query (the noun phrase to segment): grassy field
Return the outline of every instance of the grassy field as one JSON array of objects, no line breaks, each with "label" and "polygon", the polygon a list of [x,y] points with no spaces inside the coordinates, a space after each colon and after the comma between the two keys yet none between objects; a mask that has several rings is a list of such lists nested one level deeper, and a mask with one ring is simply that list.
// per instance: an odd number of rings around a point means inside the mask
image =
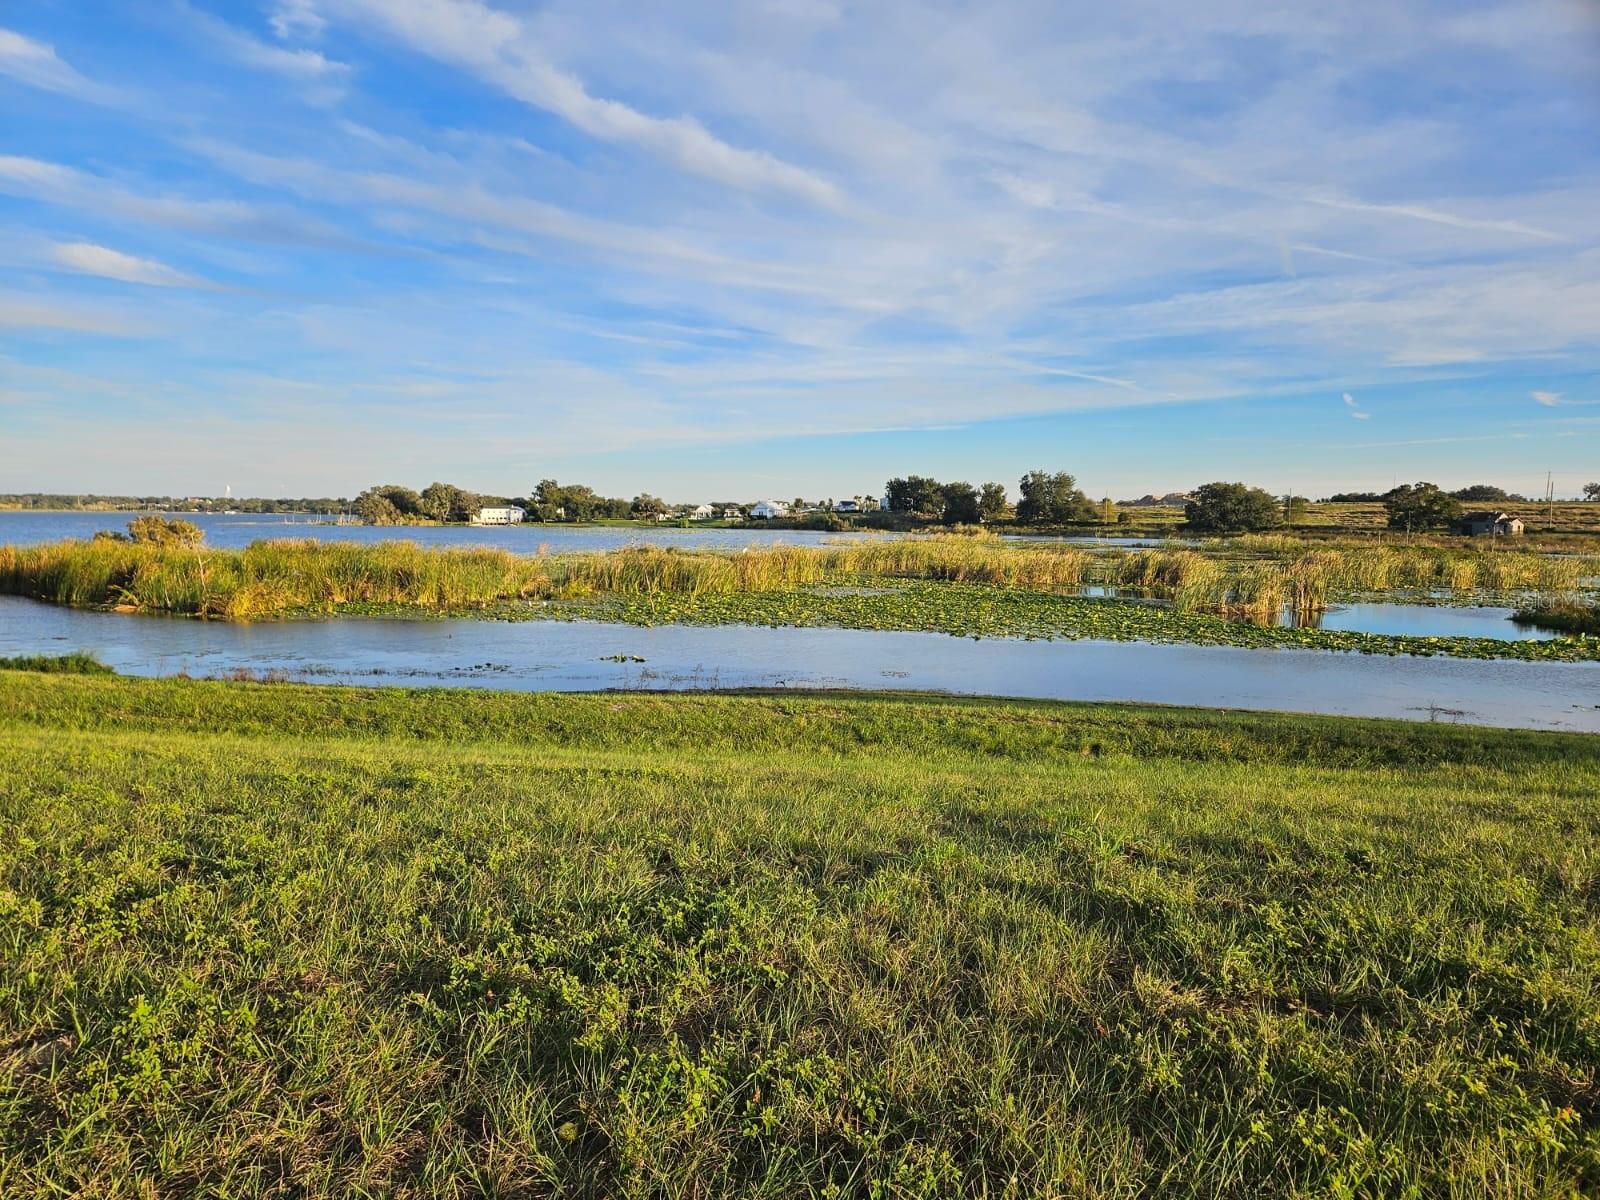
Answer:
[{"label": "grassy field", "polygon": [[258,1196],[1580,1196],[1600,1190],[1600,759],[1594,738],[1329,719],[914,697],[522,695],[164,681],[0,671],[0,1139],[0,1196]]}]

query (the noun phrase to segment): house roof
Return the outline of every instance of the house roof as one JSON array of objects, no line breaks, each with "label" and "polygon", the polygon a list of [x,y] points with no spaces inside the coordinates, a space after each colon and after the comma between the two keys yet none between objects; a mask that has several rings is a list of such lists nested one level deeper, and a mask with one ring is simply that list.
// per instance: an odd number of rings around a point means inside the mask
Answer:
[{"label": "house roof", "polygon": [[1462,520],[1471,522],[1486,521],[1518,520],[1503,512],[1482,510],[1463,514]]}]

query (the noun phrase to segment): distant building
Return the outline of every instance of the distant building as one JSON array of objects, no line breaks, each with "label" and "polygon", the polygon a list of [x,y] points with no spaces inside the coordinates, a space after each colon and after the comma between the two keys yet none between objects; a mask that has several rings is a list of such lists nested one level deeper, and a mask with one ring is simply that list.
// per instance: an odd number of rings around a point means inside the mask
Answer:
[{"label": "distant building", "polygon": [[1457,521],[1454,527],[1456,532],[1469,536],[1521,536],[1524,532],[1524,523],[1521,519],[1502,512],[1482,511],[1467,513]]},{"label": "distant building", "polygon": [[789,516],[789,506],[786,502],[773,500],[761,500],[750,508],[750,516],[755,519],[771,519]]},{"label": "distant building", "polygon": [[526,512],[522,507],[510,506],[506,507],[481,507],[471,523],[481,525],[509,525],[523,522]]},{"label": "distant building", "polygon": [[691,519],[698,520],[709,520],[714,518],[716,513],[712,505],[703,503],[690,510],[688,514]]},{"label": "distant building", "polygon": [[841,513],[860,513],[861,507],[855,499],[845,499],[837,502],[834,507],[834,511]]},{"label": "distant building", "polygon": [[886,493],[878,502],[878,507],[880,511],[890,511],[890,503],[889,498]]},{"label": "distant building", "polygon": [[740,508],[736,506],[727,506],[722,510],[721,515],[723,519],[733,521],[742,520],[744,514]]},{"label": "distant building", "polygon": [[1174,507],[1183,505],[1194,498],[1191,493],[1177,492],[1171,492],[1162,495],[1148,494],[1134,500],[1118,501],[1119,505],[1123,507],[1136,507],[1159,506]]}]

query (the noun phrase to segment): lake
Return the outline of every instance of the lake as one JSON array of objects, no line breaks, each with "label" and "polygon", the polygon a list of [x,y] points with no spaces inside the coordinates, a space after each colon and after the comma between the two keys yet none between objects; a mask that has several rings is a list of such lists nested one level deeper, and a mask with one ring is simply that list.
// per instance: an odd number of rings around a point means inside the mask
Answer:
[{"label": "lake", "polygon": [[[859,539],[907,536],[900,533],[874,531],[840,532],[765,528],[758,522],[727,528],[683,528],[670,524],[653,525],[598,526],[528,523],[518,526],[370,526],[331,523],[331,519],[303,514],[178,514],[172,515],[198,525],[205,533],[205,545],[217,548],[242,548],[259,539],[296,538],[369,543],[391,540],[412,540],[424,545],[489,547],[533,555],[545,546],[551,553],[603,551],[641,544],[699,549],[731,549],[770,544],[819,545]],[[124,530],[128,521],[141,514],[130,512],[62,512],[0,511],[0,544],[35,545],[71,538],[88,539],[101,530]],[[1084,545],[1111,548],[1152,547],[1166,544],[1161,538],[1006,535],[1006,539],[1023,543]]]},{"label": "lake", "polygon": [[1393,636],[1490,638],[1500,640],[1548,640],[1562,635],[1511,621],[1515,609],[1497,606],[1433,605],[1390,602],[1363,602],[1334,607],[1308,620],[1297,620],[1287,613],[1281,623],[1328,630],[1360,632]]},{"label": "lake", "polygon": [[[763,528],[758,524],[727,528],[680,528],[674,525],[582,526],[531,523],[518,526],[370,526],[328,523],[328,519],[301,515],[214,514],[173,514],[202,528],[208,548],[239,549],[261,539],[296,538],[367,543],[407,539],[426,546],[488,547],[534,555],[543,547],[554,553],[604,551],[645,543],[691,549],[730,549],[767,544],[820,545],[839,540],[885,535]],[[89,539],[98,530],[123,530],[136,512],[50,512],[0,511],[0,544],[35,545],[71,538]]]},{"label": "lake", "polygon": [[240,669],[317,682],[366,685],[459,686],[522,690],[689,689],[752,687],[902,689],[1067,700],[1123,700],[1166,704],[1383,717],[1600,732],[1600,663],[1540,663],[1094,641],[971,640],[940,634],[808,628],[660,626],[650,628],[593,622],[357,619],[235,624],[68,609],[15,597],[0,597],[0,656],[87,650],[125,674],[220,676]]}]

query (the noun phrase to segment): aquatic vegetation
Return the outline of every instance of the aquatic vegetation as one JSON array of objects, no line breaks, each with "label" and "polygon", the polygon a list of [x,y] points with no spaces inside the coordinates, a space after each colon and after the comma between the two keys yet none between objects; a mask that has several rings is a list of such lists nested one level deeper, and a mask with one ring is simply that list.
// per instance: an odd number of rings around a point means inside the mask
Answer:
[{"label": "aquatic vegetation", "polygon": [[1580,1196],[1594,1193],[1600,962],[1593,912],[1600,768],[1593,737],[1120,706],[845,696],[542,696],[0,674],[0,1095],[0,1175],[6,1195],[724,1196],[1034,1197]]},{"label": "aquatic vegetation", "polygon": [[[1021,544],[979,534],[878,540],[820,547],[769,546],[722,553],[639,546],[604,553],[520,555],[480,548],[427,549],[405,541],[357,544],[301,540],[261,541],[243,550],[76,541],[26,548],[0,547],[0,590],[68,604],[241,620],[334,613],[490,614],[520,616],[609,616],[648,622],[697,620],[843,624],[864,628],[935,629],[977,636],[1105,637],[1255,646],[1290,645],[1384,653],[1446,653],[1478,657],[1594,659],[1600,648],[1584,641],[1510,645],[1489,639],[1397,638],[1275,627],[1284,610],[1306,622],[1339,597],[1394,588],[1515,589],[1553,599],[1576,594],[1584,560],[1509,553],[1378,547],[1310,550],[1287,558],[1167,547],[1135,551]],[[1088,601],[1078,595],[1086,586],[1116,589],[1118,602]],[[1164,600],[1160,608],[1128,602],[1128,595]]]},{"label": "aquatic vegetation", "polygon": [[90,675],[107,675],[115,673],[111,667],[101,662],[90,653],[74,652],[61,655],[31,655],[0,657],[0,670],[25,671],[38,673]]},{"label": "aquatic vegetation", "polygon": [[440,610],[470,610],[508,601],[593,596],[693,595],[775,591],[819,582],[831,573],[849,572],[1034,587],[1067,587],[1082,583],[1091,555],[1066,547],[1018,547],[992,539],[932,537],[827,547],[770,546],[722,554],[638,546],[604,553],[529,556],[482,548],[425,548],[406,540],[367,544],[298,540],[260,541],[243,550],[210,550],[141,544],[71,541],[36,547],[0,547],[0,591],[80,606],[116,605],[140,611],[182,613],[244,620],[309,611],[334,611],[350,606],[395,605]]},{"label": "aquatic vegetation", "polygon": [[1532,606],[1518,610],[1513,617],[1515,621],[1543,629],[1573,634],[1600,637],[1600,602],[1583,603],[1579,602],[1567,602]]},{"label": "aquatic vegetation", "polygon": [[552,618],[617,620],[644,625],[679,623],[816,626],[948,633],[952,636],[1159,642],[1269,649],[1308,649],[1381,654],[1545,661],[1600,661],[1600,639],[1576,638],[1530,641],[1461,637],[1424,637],[1296,627],[1247,621],[1133,600],[1093,598],[988,586],[902,581],[870,590],[827,587],[768,593],[733,593],[692,597],[663,595],[536,608],[507,607],[489,614],[509,619]]}]

